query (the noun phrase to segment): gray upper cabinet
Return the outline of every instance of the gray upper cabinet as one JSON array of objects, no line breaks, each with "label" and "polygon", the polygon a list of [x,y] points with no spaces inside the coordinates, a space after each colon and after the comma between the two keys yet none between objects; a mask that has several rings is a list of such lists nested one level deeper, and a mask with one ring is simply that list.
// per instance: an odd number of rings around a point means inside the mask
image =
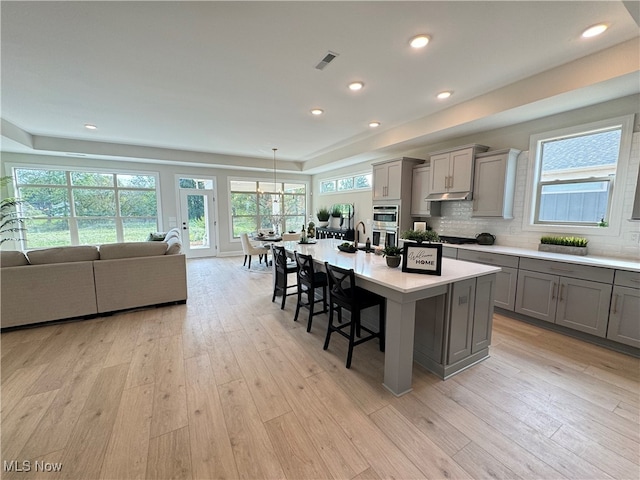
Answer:
[{"label": "gray upper cabinet", "polygon": [[425,164],[413,167],[412,182],[412,191],[411,214],[413,216],[422,217],[435,216],[439,215],[440,209],[440,204],[436,202],[427,201],[427,197],[430,192],[430,185],[431,179],[430,170],[430,166]]},{"label": "gray upper cabinet", "polygon": [[640,273],[617,270],[615,274],[615,286],[614,284],[609,314],[609,323],[607,333],[608,339],[628,345],[640,348],[640,291],[638,287],[640,286]]},{"label": "gray upper cabinet", "polygon": [[515,148],[476,154],[473,192],[473,206],[472,217],[500,217],[508,219],[513,218],[513,206],[517,161],[517,157],[520,151]]},{"label": "gray upper cabinet", "polygon": [[485,152],[489,148],[481,145],[472,145],[453,150],[433,153],[430,157],[431,173],[430,193],[435,194],[465,192],[471,192],[473,188],[474,170],[474,158],[477,152]]},{"label": "gray upper cabinet", "polygon": [[424,160],[404,157],[401,159],[373,164],[373,200],[394,201],[398,201],[406,199],[407,203],[411,200],[411,189],[412,169],[415,164],[424,162]]}]

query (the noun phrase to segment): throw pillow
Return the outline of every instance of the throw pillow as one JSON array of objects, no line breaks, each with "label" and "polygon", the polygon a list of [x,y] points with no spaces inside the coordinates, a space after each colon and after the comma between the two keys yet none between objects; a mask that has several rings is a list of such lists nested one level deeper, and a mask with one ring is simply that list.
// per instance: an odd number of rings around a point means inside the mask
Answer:
[{"label": "throw pillow", "polygon": [[147,241],[162,241],[165,239],[166,233],[167,232],[151,232],[147,238]]}]

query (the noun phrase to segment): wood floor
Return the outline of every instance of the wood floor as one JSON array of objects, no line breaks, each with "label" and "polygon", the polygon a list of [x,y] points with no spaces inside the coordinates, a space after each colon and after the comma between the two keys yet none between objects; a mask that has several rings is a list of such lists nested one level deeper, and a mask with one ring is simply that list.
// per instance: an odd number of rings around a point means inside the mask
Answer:
[{"label": "wood floor", "polygon": [[192,260],[188,262],[189,296],[188,304],[125,313],[102,318],[5,333],[1,337],[1,447],[4,479],[215,479],[305,478],[375,479],[379,478],[634,479],[640,478],[639,360],[496,315],[490,359],[444,382],[415,365],[413,393],[397,398],[382,387],[384,355],[373,341],[355,348],[352,370],[344,369],[346,339],[335,335],[327,352],[321,350],[328,318],[316,315],[311,333],[306,332],[306,310],[301,313],[301,322],[293,323],[294,297],[289,297],[284,312],[271,299],[271,276],[254,264],[252,273],[241,267],[242,257]]}]

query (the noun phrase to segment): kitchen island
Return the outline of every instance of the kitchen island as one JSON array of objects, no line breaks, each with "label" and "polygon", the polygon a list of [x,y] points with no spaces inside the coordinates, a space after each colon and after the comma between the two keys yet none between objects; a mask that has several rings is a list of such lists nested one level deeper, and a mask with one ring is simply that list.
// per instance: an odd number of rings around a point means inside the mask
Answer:
[{"label": "kitchen island", "polygon": [[295,251],[311,255],[318,264],[326,262],[340,267],[354,270],[359,286],[386,297],[386,342],[383,385],[394,394],[399,396],[411,391],[413,360],[417,362],[444,379],[486,358],[491,337],[495,275],[501,268],[459,261],[447,258],[442,258],[442,271],[440,276],[402,272],[401,268],[388,268],[384,257],[362,251],[347,253],[339,251],[337,247],[343,241],[325,238],[313,244],[300,244],[296,242],[282,242],[289,253]]}]

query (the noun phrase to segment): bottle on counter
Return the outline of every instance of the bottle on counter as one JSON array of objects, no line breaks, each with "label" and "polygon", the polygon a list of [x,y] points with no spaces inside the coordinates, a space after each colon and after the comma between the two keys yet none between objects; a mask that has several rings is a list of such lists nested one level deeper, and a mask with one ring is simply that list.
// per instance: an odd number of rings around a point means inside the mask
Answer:
[{"label": "bottle on counter", "polygon": [[303,224],[301,232],[300,242],[302,243],[306,243],[307,241],[307,232],[304,224]]},{"label": "bottle on counter", "polygon": [[367,237],[365,245],[365,251],[368,252],[371,250],[371,244],[370,239],[371,238]]}]

